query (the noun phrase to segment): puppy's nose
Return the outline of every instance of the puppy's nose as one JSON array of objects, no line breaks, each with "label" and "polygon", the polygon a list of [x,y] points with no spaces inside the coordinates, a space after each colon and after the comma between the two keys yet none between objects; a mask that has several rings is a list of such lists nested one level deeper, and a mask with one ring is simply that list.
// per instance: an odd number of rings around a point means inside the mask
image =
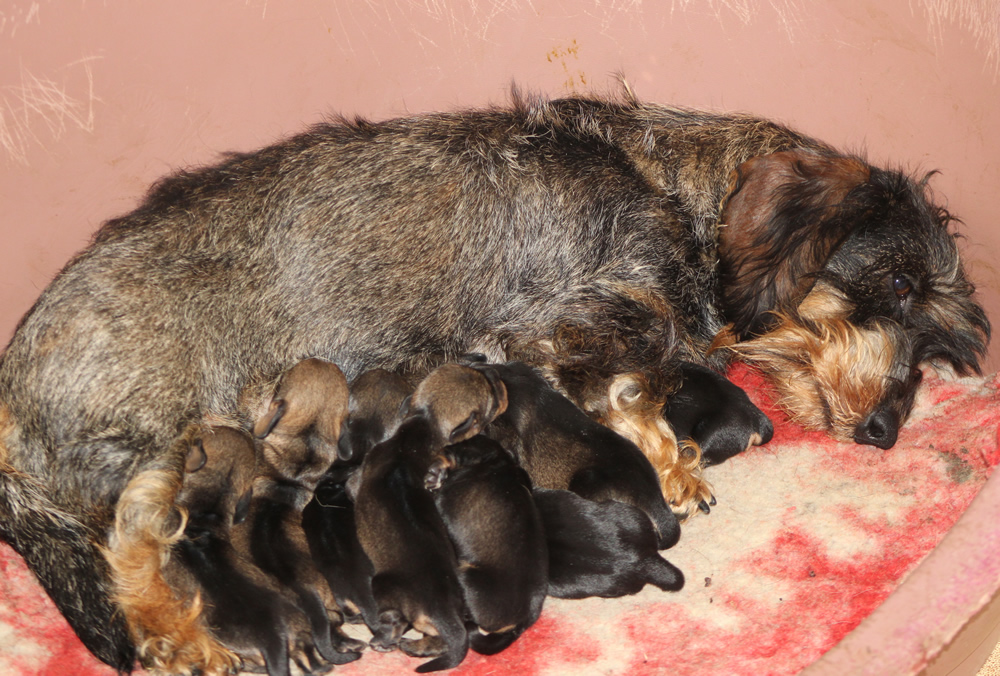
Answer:
[{"label": "puppy's nose", "polygon": [[856,428],[854,438],[857,444],[872,445],[882,449],[889,449],[895,444],[898,434],[899,423],[898,416],[889,408],[879,408],[872,413],[860,424]]}]

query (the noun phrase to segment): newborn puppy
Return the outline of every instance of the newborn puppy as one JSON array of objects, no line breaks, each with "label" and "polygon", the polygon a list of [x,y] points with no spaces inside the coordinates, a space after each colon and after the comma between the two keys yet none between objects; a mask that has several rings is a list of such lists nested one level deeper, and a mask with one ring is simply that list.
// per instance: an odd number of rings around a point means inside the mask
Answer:
[{"label": "newborn puppy", "polygon": [[677,591],[683,587],[684,577],[680,570],[662,558],[658,552],[656,535],[646,515],[630,505],[615,501],[593,502],[568,491],[537,488],[532,493],[545,529],[549,560],[548,595],[559,598],[618,597],[637,593],[649,583],[665,591]]},{"label": "newborn puppy", "polygon": [[304,510],[302,524],[314,562],[328,583],[348,622],[364,621],[373,632],[377,622],[374,599],[371,592],[372,565],[360,544],[357,535],[353,501],[348,493],[347,483],[353,476],[356,483],[360,478],[359,466],[368,450],[393,434],[401,422],[405,410],[404,402],[413,389],[402,376],[383,369],[373,369],[358,376],[350,385],[349,410],[347,422],[340,437],[338,459],[319,482],[314,497]]},{"label": "newborn puppy", "polygon": [[374,369],[361,373],[350,385],[349,415],[346,427],[340,439],[340,460],[349,460],[360,463],[365,453],[378,443],[391,436],[402,421],[405,400],[414,389],[403,376],[383,369]]},{"label": "newborn puppy", "polygon": [[597,501],[613,500],[631,505],[645,512],[656,530],[659,549],[672,547],[679,540],[680,528],[677,519],[666,503],[655,471],[646,457],[636,445],[588,416],[572,402],[554,389],[531,367],[523,363],[511,362],[504,365],[474,366],[493,369],[499,376],[507,389],[508,409],[487,428],[487,433],[514,454],[520,465],[526,469],[534,486],[553,489],[567,489],[585,498]]},{"label": "newborn puppy", "polygon": [[289,643],[293,646],[292,657],[307,674],[321,664],[315,652],[306,619],[295,605],[288,602],[269,578],[236,551],[230,540],[231,529],[247,515],[255,472],[255,451],[251,439],[244,433],[231,428],[217,427],[202,437],[193,441],[189,451],[184,482],[175,502],[188,514],[184,538],[174,545],[166,575],[177,588],[199,596],[204,603],[203,617],[218,640],[242,658],[245,667],[263,667],[271,676],[289,676]]},{"label": "newborn puppy", "polygon": [[359,466],[352,464],[342,464],[339,460],[327,473],[317,486],[314,497],[303,510],[302,525],[314,563],[327,582],[338,604],[343,610],[346,622],[363,622],[372,630],[377,624],[377,615],[371,589],[371,579],[374,573],[373,566],[362,548],[357,534],[354,503],[348,495],[347,482],[350,477],[359,473]]},{"label": "newborn puppy", "polygon": [[[692,439],[701,449],[703,462],[707,465],[718,464],[751,446],[768,443],[773,435],[773,425],[763,412],[754,405],[743,390],[732,383],[724,376],[703,366],[682,361],[680,368],[683,378],[681,387],[668,401],[664,413],[679,440]],[[747,438],[746,447],[742,446]]]},{"label": "newborn puppy", "polygon": [[310,501],[319,480],[336,459],[338,442],[348,409],[347,379],[336,365],[317,359],[306,359],[282,375],[277,391],[263,416],[254,423],[254,434],[259,440],[261,467],[247,521],[234,529],[234,545],[242,552],[248,553],[253,562],[277,581],[308,618],[317,650],[330,663],[341,664],[358,659],[364,644],[345,635],[340,628],[343,617],[334,595],[314,563],[302,524],[303,510]]},{"label": "newborn puppy", "polygon": [[459,580],[468,612],[480,631],[470,634],[470,646],[480,654],[494,654],[506,648],[539,618],[547,588],[548,557],[543,527],[532,497],[529,476],[496,441],[478,434],[469,440],[446,447],[442,456],[431,468],[427,476],[427,486],[434,494],[435,503],[445,523],[457,556]]},{"label": "newborn puppy", "polygon": [[[364,460],[354,505],[359,539],[375,570],[372,586],[379,619],[370,644],[375,650],[388,651],[398,647],[410,656],[433,656],[437,658],[417,667],[418,673],[456,667],[467,654],[469,640],[463,617],[464,605],[456,570],[457,562],[444,523],[425,484],[427,473],[445,445],[461,442],[473,436],[507,406],[504,386],[492,372],[448,363],[429,373],[412,395],[404,421],[392,437],[370,449]],[[419,639],[402,639],[401,635],[411,626],[424,635]]]}]

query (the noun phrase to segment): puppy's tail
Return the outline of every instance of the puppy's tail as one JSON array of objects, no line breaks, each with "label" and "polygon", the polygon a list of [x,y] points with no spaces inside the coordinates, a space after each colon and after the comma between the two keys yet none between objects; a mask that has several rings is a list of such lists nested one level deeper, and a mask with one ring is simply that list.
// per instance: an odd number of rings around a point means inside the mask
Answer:
[{"label": "puppy's tail", "polygon": [[444,621],[438,621],[436,625],[441,637],[448,647],[448,652],[430,661],[416,667],[415,672],[424,673],[454,668],[462,662],[467,654],[470,643],[469,634],[464,624],[456,614],[454,618]]},{"label": "puppy's tail", "polygon": [[528,628],[529,624],[523,623],[509,630],[483,634],[474,626],[470,628],[469,636],[470,646],[474,652],[484,655],[494,655],[506,649]]},{"label": "puppy's tail", "polygon": [[108,567],[97,546],[98,529],[59,508],[48,498],[42,485],[37,479],[13,468],[8,461],[13,426],[6,408],[0,403],[0,534],[22,557],[86,647],[102,661],[123,673],[131,673],[137,656],[125,621],[112,601],[111,579]]},{"label": "puppy's tail", "polygon": [[678,591],[683,588],[685,580],[682,571],[675,566],[658,555],[653,555],[643,560],[641,567],[643,575],[647,584],[651,584],[665,591]]}]

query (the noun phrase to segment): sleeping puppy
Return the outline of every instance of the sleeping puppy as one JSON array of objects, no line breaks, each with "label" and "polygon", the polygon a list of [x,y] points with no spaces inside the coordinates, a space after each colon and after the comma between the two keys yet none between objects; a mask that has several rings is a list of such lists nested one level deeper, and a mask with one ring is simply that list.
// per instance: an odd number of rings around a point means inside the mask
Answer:
[{"label": "sleeping puppy", "polygon": [[436,505],[445,523],[458,560],[458,576],[468,612],[480,631],[470,634],[471,648],[481,654],[494,654],[506,648],[539,618],[546,593],[548,560],[543,527],[532,497],[530,480],[527,474],[498,443],[481,434],[468,440],[446,447],[442,456],[431,468],[427,476],[427,488],[433,492]]},{"label": "sleeping puppy", "polygon": [[[458,666],[467,653],[469,640],[464,622],[464,603],[456,571],[457,563],[447,530],[424,480],[444,446],[471,438],[507,406],[504,385],[489,369],[474,369],[456,364],[447,364],[432,371],[417,387],[411,398],[404,421],[392,437],[371,449],[364,459],[354,501],[359,539],[374,568],[372,591],[377,605],[378,623],[370,643],[375,650],[388,651],[398,647],[410,656],[436,656],[416,669],[419,673]],[[402,639],[401,635],[411,626],[424,635],[419,639]]]},{"label": "sleeping puppy", "polygon": [[282,376],[276,393],[254,425],[254,435],[259,441],[261,469],[246,522],[234,528],[234,543],[238,550],[248,554],[254,563],[275,579],[308,618],[317,650],[329,663],[342,664],[358,659],[365,644],[342,633],[343,615],[325,579],[313,562],[307,538],[302,525],[302,512],[312,497],[318,482],[336,459],[338,442],[348,409],[348,390],[346,378],[336,365],[319,359],[308,359],[300,362]]},{"label": "sleeping puppy", "polygon": [[174,545],[165,575],[178,588],[200,596],[203,603],[202,615],[216,639],[241,657],[245,669],[264,669],[272,676],[289,676],[289,644],[293,647],[291,656],[306,674],[323,668],[324,662],[317,656],[305,616],[279,592],[278,587],[234,548],[230,539],[231,529],[245,518],[249,507],[255,470],[255,450],[249,435],[231,428],[217,427],[190,445],[183,484],[176,501],[188,514],[184,538]]},{"label": "sleeping puppy", "polygon": [[649,583],[665,591],[677,591],[683,587],[684,577],[680,570],[662,558],[658,552],[656,535],[647,517],[635,507],[617,501],[593,502],[568,491],[534,488],[533,496],[545,529],[549,558],[548,595],[559,598],[618,597],[637,593]]},{"label": "sleeping puppy", "polygon": [[664,413],[679,440],[689,439],[697,443],[701,450],[703,462],[707,465],[717,464],[746,449],[739,446],[748,439],[747,446],[766,444],[773,437],[773,426],[765,414],[752,403],[746,393],[722,375],[706,367],[683,361],[679,366],[682,377],[681,387],[667,402]]},{"label": "sleeping puppy", "polygon": [[485,366],[471,354],[467,359],[476,367],[490,368],[498,374],[508,391],[508,409],[487,428],[487,433],[514,454],[520,465],[526,469],[534,486],[553,489],[567,489],[585,498],[597,501],[614,500],[634,506],[646,513],[655,528],[659,549],[669,548],[678,542],[680,530],[677,518],[666,503],[655,471],[647,458],[635,444],[589,417],[572,402],[554,389],[532,367],[520,362]]}]

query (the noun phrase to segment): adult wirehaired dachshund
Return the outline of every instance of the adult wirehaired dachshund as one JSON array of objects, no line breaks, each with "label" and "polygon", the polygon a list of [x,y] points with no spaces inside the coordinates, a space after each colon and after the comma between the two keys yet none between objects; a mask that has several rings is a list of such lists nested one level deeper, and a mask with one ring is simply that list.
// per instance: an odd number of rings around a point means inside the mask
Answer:
[{"label": "adult wirehaired dachshund", "polygon": [[[462,353],[481,352],[492,362],[519,360],[533,365],[582,409],[639,445],[657,468],[665,495],[679,514],[711,496],[694,461],[698,438],[679,444],[662,410],[681,383],[679,361],[720,368],[733,356],[754,362],[771,376],[795,419],[845,440],[888,447],[911,408],[921,361],[936,360],[976,372],[989,337],[989,324],[964,273],[946,211],[930,201],[926,179],[871,165],[775,123],[749,116],[713,114],[639,102],[627,89],[619,99],[577,98],[550,101],[515,95],[511,106],[375,121],[335,120],[256,152],[228,156],[215,166],[180,172],[159,181],[135,211],[108,222],[52,282],[21,322],[0,364],[0,533],[20,552],[88,647],[105,662],[127,671],[137,658],[129,628],[111,601],[116,576],[102,553],[121,493],[148,476],[183,476],[182,431],[209,414],[251,423],[241,393],[261,386],[306,356],[336,362],[349,379],[374,366],[415,375]],[[762,425],[739,436],[735,451],[766,435]],[[162,493],[168,507],[177,486]]]}]

